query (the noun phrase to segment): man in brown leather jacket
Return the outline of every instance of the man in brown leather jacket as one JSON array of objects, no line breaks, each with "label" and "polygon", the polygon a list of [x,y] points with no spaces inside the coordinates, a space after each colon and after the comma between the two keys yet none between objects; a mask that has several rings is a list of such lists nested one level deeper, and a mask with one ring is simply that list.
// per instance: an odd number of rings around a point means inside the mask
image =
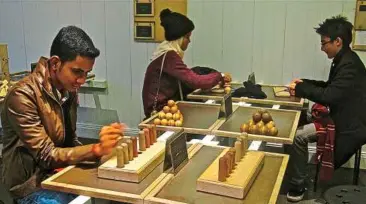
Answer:
[{"label": "man in brown leather jacket", "polygon": [[124,125],[118,123],[103,127],[100,133],[100,143],[82,146],[75,133],[76,127],[77,91],[86,80],[87,73],[92,70],[95,60],[100,53],[88,35],[81,29],[74,26],[69,26],[61,29],[52,43],[49,59],[41,57],[33,73],[21,80],[10,89],[4,101],[4,108],[1,115],[1,119],[3,130],[3,160],[2,181],[9,189],[14,198],[20,203],[44,203],[51,202],[62,203],[70,201],[70,195],[40,189],[40,184],[50,172],[57,168],[64,167],[84,161],[98,161],[100,157],[109,153],[122,135]]}]

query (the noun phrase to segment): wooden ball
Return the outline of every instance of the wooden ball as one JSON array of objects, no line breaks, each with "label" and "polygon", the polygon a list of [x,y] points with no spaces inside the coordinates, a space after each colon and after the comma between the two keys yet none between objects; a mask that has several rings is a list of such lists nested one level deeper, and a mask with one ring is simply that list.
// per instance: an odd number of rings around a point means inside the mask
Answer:
[{"label": "wooden ball", "polygon": [[262,119],[264,123],[268,123],[268,122],[272,121],[272,118],[270,114],[268,113],[263,113],[262,115]]},{"label": "wooden ball", "polygon": [[168,124],[168,120],[166,119],[162,119],[161,121],[161,125],[166,126]]},{"label": "wooden ball", "polygon": [[243,123],[240,127],[240,131],[243,132],[247,132],[248,134],[249,126],[249,125],[244,123],[244,125]]},{"label": "wooden ball", "polygon": [[254,114],[253,112],[252,118],[255,123],[259,123],[257,122],[261,121],[262,117],[260,113],[259,112],[255,112]]},{"label": "wooden ball", "polygon": [[182,121],[178,120],[175,121],[175,126],[177,127],[181,127],[182,125]]},{"label": "wooden ball", "polygon": [[173,114],[173,120],[179,120],[181,117],[182,116],[178,113],[174,113],[176,114]]},{"label": "wooden ball", "polygon": [[165,116],[166,119],[169,120],[173,118],[173,114],[171,113],[166,113]]},{"label": "wooden ball", "polygon": [[170,108],[170,112],[173,114],[178,112],[178,106],[175,105]]},{"label": "wooden ball", "polygon": [[161,120],[164,119],[166,114],[162,111],[161,112],[160,111],[158,115]]},{"label": "wooden ball", "polygon": [[161,120],[158,118],[157,117],[154,121],[155,126],[156,125],[160,125],[161,124]]},{"label": "wooden ball", "polygon": [[171,119],[171,120],[168,121],[168,126],[175,126],[175,121]]},{"label": "wooden ball", "polygon": [[224,90],[225,94],[227,94],[231,93],[231,87],[225,87]]},{"label": "wooden ball", "polygon": [[169,113],[170,111],[170,107],[169,106],[165,106],[164,105],[163,110],[165,113]]},{"label": "wooden ball", "polygon": [[173,100],[169,100],[167,103],[169,107],[171,107],[175,105],[175,101]]},{"label": "wooden ball", "polygon": [[272,136],[277,136],[278,132],[278,129],[276,127],[272,127],[269,131],[269,134]]}]

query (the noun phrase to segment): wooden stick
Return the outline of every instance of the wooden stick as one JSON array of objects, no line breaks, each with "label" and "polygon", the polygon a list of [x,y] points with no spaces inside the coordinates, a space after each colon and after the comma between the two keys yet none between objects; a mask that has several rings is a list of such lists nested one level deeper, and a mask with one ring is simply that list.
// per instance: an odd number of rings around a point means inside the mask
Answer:
[{"label": "wooden stick", "polygon": [[153,133],[153,141],[154,143],[157,142],[157,134],[156,125],[154,125],[156,124],[152,125]]},{"label": "wooden stick", "polygon": [[131,137],[132,144],[133,148],[133,157],[137,157],[138,156],[137,143],[137,138],[135,137]]},{"label": "wooden stick", "polygon": [[150,139],[149,137],[150,141],[150,145],[153,145],[154,143],[153,133],[153,129],[152,126],[149,126],[149,128],[148,126],[149,134]]},{"label": "wooden stick", "polygon": [[239,163],[242,157],[242,144],[241,142],[237,140],[235,143],[235,146],[234,144],[236,152],[235,156],[235,160],[236,164],[238,161]]},{"label": "wooden stick", "polygon": [[126,143],[122,143],[121,146],[123,147],[124,157],[124,163],[127,164],[129,163],[129,154],[128,145]]},{"label": "wooden stick", "polygon": [[127,146],[128,144],[128,151],[129,149],[128,153],[130,154],[128,154],[129,158],[129,161],[132,161],[134,157],[133,156],[133,147],[132,142],[129,138],[126,142]]},{"label": "wooden stick", "polygon": [[123,147],[121,146],[117,146],[116,148],[117,164],[117,168],[123,168],[124,166],[124,154]]},{"label": "wooden stick", "polygon": [[231,169],[231,162],[230,155],[227,153],[223,156],[227,159],[225,159],[227,164],[226,167],[227,165],[226,177],[229,177],[232,170]]},{"label": "wooden stick", "polygon": [[235,148],[230,148],[229,152],[231,153],[231,157],[232,161],[231,160],[232,164],[232,169],[235,169],[236,164],[235,160],[236,154]]},{"label": "wooden stick", "polygon": [[151,143],[150,142],[149,129],[148,128],[144,128],[143,131],[144,131],[145,139],[146,148],[149,148]]},{"label": "wooden stick", "polygon": [[146,149],[145,140],[145,136],[144,131],[140,131],[139,134],[139,150],[141,151],[145,151]]},{"label": "wooden stick", "polygon": [[228,168],[227,163],[227,158],[224,156],[219,159],[219,167],[218,180],[222,182],[225,182],[226,181],[226,177],[228,173],[227,172]]},{"label": "wooden stick", "polygon": [[242,139],[242,144],[243,148],[242,152],[243,156],[245,155],[248,149],[248,137],[247,133],[242,133],[241,137]]}]

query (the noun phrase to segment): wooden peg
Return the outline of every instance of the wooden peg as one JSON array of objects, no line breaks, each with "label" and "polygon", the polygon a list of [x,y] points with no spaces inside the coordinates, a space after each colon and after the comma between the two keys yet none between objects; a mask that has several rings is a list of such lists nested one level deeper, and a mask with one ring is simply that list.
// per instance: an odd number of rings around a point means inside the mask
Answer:
[{"label": "wooden peg", "polygon": [[137,138],[135,137],[131,137],[132,144],[133,148],[133,157],[137,157],[138,156],[137,143]]},{"label": "wooden peg", "polygon": [[139,150],[141,151],[145,151],[146,149],[145,140],[145,136],[144,131],[139,131]]},{"label": "wooden peg", "polygon": [[123,147],[121,146],[117,146],[116,149],[117,164],[117,168],[123,168],[124,166],[124,154]]},{"label": "wooden peg", "polygon": [[225,182],[226,180],[226,176],[228,175],[227,171],[228,169],[227,162],[227,158],[224,156],[219,159],[219,167],[218,180],[222,182]]},{"label": "wooden peg", "polygon": [[146,148],[149,148],[151,143],[150,142],[149,129],[148,128],[144,128],[143,131],[144,131],[145,139]]},{"label": "wooden peg", "polygon": [[242,157],[242,145],[241,141],[237,140],[234,145],[235,147],[236,152],[235,157],[235,162],[240,162],[240,161]]},{"label": "wooden peg", "polygon": [[131,141],[130,139],[126,141],[127,146],[128,144],[128,148],[129,152],[128,150],[129,155],[128,153],[129,159],[129,161],[132,161],[133,159],[133,148],[132,139]]},{"label": "wooden peg", "polygon": [[124,164],[128,164],[129,162],[129,154],[128,145],[126,143],[122,143],[121,146],[123,147],[124,157]]}]

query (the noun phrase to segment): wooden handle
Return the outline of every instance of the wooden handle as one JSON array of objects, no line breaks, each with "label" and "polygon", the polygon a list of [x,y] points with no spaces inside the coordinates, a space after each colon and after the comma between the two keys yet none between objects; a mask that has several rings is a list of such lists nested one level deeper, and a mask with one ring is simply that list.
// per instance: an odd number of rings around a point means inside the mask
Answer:
[{"label": "wooden handle", "polygon": [[123,147],[121,146],[117,146],[116,149],[117,164],[117,168],[123,168],[124,166],[124,156]]},{"label": "wooden handle", "polygon": [[144,151],[146,150],[145,141],[145,136],[144,131],[140,131],[139,134],[139,149],[140,151]]}]

